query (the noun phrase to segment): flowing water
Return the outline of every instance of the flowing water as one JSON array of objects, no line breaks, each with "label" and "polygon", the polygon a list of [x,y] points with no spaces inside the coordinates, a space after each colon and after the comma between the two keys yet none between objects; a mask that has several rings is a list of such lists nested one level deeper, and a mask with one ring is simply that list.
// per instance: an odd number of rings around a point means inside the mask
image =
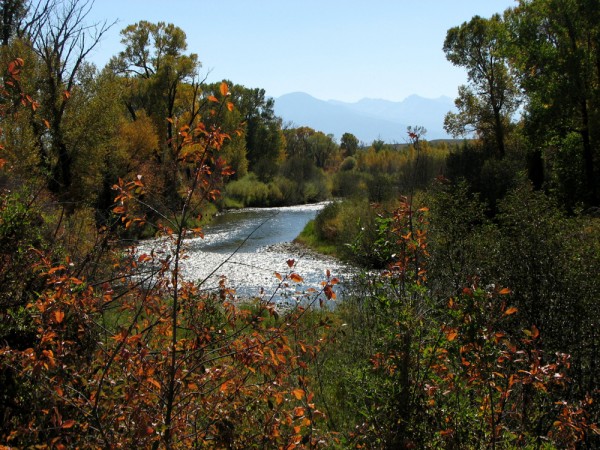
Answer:
[{"label": "flowing water", "polygon": [[[203,288],[212,289],[217,287],[222,276],[226,277],[227,286],[234,288],[239,297],[254,297],[273,298],[280,303],[292,303],[302,300],[302,293],[312,289],[319,290],[328,269],[333,277],[337,277],[342,281],[350,277],[354,269],[332,258],[317,254],[291,242],[302,230],[308,221],[314,218],[317,212],[326,205],[322,204],[272,208],[251,208],[229,211],[218,215],[204,230],[205,237],[186,239],[186,258],[183,263],[183,271],[186,278],[201,281]],[[278,273],[283,277],[293,271],[297,273],[304,279],[301,283],[288,282],[286,287],[274,274]],[[158,241],[144,243],[145,251],[151,246]],[[296,262],[292,270],[287,261],[292,259]]]}]

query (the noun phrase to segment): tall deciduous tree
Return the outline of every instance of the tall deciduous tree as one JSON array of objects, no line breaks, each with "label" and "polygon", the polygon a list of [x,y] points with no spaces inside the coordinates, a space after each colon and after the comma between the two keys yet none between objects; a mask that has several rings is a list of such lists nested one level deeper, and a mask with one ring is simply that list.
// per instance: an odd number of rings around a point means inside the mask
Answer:
[{"label": "tall deciduous tree", "polygon": [[[185,32],[177,26],[163,22],[153,23],[141,21],[127,27],[121,31],[122,41],[126,48],[110,62],[114,71],[126,77],[130,83],[130,94],[125,101],[132,118],[136,120],[138,111],[145,110],[147,114],[155,118],[158,124],[164,124],[162,137],[167,144],[171,145],[174,133],[174,123],[169,119],[174,119],[177,96],[183,84],[187,83],[196,86],[196,93],[198,84],[196,79],[200,65],[197,54],[193,53],[186,54],[187,45]],[[191,105],[195,115],[197,115],[196,105]],[[159,159],[164,159],[165,155],[159,155]]]},{"label": "tall deciduous tree", "polygon": [[264,89],[254,88],[248,88],[238,85],[231,88],[231,95],[232,101],[240,112],[245,125],[245,133],[247,153],[247,157],[249,164],[249,170],[255,172],[262,181],[270,181],[277,173],[280,164],[285,157],[284,149],[285,145],[281,119],[274,114],[274,99],[267,97]]},{"label": "tall deciduous tree", "polygon": [[69,0],[50,3],[48,8],[41,12],[37,8],[32,11],[39,16],[32,21],[25,37],[40,61],[41,70],[38,81],[39,99],[43,107],[40,115],[45,118],[46,129],[35,120],[34,126],[38,141],[38,145],[42,163],[50,176],[49,186],[50,190],[61,195],[65,199],[70,200],[70,191],[73,180],[73,162],[77,152],[83,152],[82,148],[70,146],[66,138],[65,118],[71,113],[69,105],[71,96],[85,65],[86,57],[98,44],[111,25],[106,22],[93,25],[88,24],[87,18],[93,5],[92,0]]},{"label": "tall deciduous tree", "polygon": [[459,26],[448,30],[443,49],[448,60],[455,65],[466,68],[470,84],[461,86],[455,103],[459,112],[446,114],[444,128],[455,137],[475,131],[484,139],[491,140],[499,157],[504,157],[507,127],[518,105],[517,89],[508,67],[506,57],[502,54],[503,41],[505,32],[502,18],[495,14],[491,19],[485,19],[477,16]]},{"label": "tall deciduous tree", "polygon": [[[600,9],[597,2],[585,0],[522,0],[517,7],[510,10],[506,13],[512,44],[512,61],[518,72],[523,89],[528,98],[525,126],[531,139],[543,152],[547,163],[554,165],[563,174],[577,167],[578,176],[557,181],[564,186],[580,183],[579,193],[573,192],[574,198],[564,200],[574,202],[578,197],[588,204],[598,204],[599,188],[596,178],[598,169],[598,147],[600,143]],[[560,158],[565,152],[569,158]]]}]

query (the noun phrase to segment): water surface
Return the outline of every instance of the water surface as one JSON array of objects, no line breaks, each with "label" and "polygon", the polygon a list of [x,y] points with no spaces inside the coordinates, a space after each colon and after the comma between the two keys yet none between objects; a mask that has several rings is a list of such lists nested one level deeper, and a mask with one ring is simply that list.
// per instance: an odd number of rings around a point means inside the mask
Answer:
[{"label": "water surface", "polygon": [[[259,296],[265,298],[273,297],[278,303],[301,301],[302,293],[312,289],[320,290],[328,269],[333,277],[337,277],[342,281],[350,276],[352,268],[330,257],[320,255],[292,243],[305,226],[326,204],[321,204],[274,208],[252,208],[230,211],[220,214],[204,230],[205,238],[194,238],[185,240],[187,256],[183,263],[183,272],[186,278],[199,281],[205,289],[213,289],[217,287],[221,276],[225,276],[229,287],[234,288],[238,296],[245,297]],[[298,273],[304,280],[300,283],[291,282],[282,284],[275,274],[279,273],[284,278],[292,272]],[[294,268],[289,268],[287,261],[294,259]]]}]

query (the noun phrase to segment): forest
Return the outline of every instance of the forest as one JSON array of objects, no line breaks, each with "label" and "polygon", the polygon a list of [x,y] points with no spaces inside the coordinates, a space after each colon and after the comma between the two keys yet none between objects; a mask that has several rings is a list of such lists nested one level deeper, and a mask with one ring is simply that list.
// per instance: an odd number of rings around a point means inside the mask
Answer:
[{"label": "forest", "polygon": [[[0,66],[0,449],[140,448],[283,449],[564,449],[600,448],[600,276],[600,4],[594,0],[519,0],[515,6],[488,18],[475,16],[448,30],[441,46],[449,62],[466,70],[468,76],[443,124],[454,142],[428,142],[426,129],[416,124],[406,130],[406,143],[360,143],[350,130],[339,139],[308,127],[283,124],[264,89],[202,79],[198,54],[188,51],[185,31],[170,23],[141,21],[121,29],[122,48],[104,68],[95,67],[88,58],[114,23],[88,23],[93,0],[2,0]],[[292,308],[280,308],[270,295],[240,299],[224,275],[215,291],[183,275],[188,237],[199,236],[216,213],[233,208],[294,205],[329,201],[297,239],[301,244],[350,262],[362,270],[340,294],[339,277],[323,267],[323,282],[302,292],[303,302]],[[286,273],[273,273],[281,289],[301,285],[302,273],[290,257]],[[144,253],[136,245],[151,237],[165,245]]]}]

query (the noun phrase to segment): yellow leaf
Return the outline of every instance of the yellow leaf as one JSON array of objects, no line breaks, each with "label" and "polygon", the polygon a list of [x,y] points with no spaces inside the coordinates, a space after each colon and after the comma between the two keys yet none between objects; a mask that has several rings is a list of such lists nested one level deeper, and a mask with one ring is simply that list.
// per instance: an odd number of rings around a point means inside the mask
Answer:
[{"label": "yellow leaf", "polygon": [[304,391],[301,389],[294,389],[292,392],[292,393],[296,399],[301,400],[304,396]]},{"label": "yellow leaf", "polygon": [[223,96],[227,96],[229,91],[228,92],[228,87],[227,83],[223,81],[220,86],[220,91]]}]

